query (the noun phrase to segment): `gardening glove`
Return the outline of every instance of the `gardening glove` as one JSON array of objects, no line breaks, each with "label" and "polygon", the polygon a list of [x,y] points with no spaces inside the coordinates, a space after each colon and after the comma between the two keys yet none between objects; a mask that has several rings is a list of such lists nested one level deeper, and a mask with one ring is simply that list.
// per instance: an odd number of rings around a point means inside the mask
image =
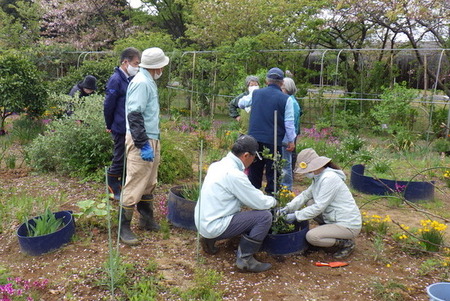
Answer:
[{"label": "gardening glove", "polygon": [[286,207],[284,207],[277,210],[277,215],[280,216],[285,216],[288,212],[288,208]]},{"label": "gardening glove", "polygon": [[154,152],[152,148],[148,142],[146,142],[141,149],[141,158],[146,161],[153,161],[154,157]]},{"label": "gardening glove", "polygon": [[284,218],[287,223],[293,223],[297,220],[296,219],[295,213],[291,213],[287,214]]}]

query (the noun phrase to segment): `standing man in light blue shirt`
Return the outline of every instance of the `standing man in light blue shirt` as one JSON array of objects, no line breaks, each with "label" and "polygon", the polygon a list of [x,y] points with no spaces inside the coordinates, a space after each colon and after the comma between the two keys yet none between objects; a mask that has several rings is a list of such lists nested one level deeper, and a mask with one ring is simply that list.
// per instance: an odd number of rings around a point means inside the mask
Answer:
[{"label": "standing man in light blue shirt", "polygon": [[[195,225],[202,236],[201,241],[203,250],[209,254],[215,254],[218,250],[215,246],[215,241],[242,235],[237,254],[236,266],[241,270],[251,272],[261,272],[269,269],[271,264],[257,261],[253,256],[260,248],[272,224],[272,214],[268,209],[276,206],[277,202],[273,197],[264,195],[262,191],[253,186],[243,170],[248,167],[256,160],[261,160],[258,150],[259,145],[255,138],[248,135],[241,135],[233,145],[231,151],[221,160],[210,165],[201,190],[199,199],[195,208]],[[255,210],[241,211],[241,206],[246,206]]]},{"label": "standing man in light blue shirt", "polygon": [[138,245],[138,239],[131,230],[130,226],[135,206],[140,214],[139,227],[148,230],[159,230],[159,225],[154,221],[153,206],[153,192],[157,183],[157,176],[160,159],[160,143],[159,116],[160,112],[157,86],[155,81],[161,76],[165,66],[169,63],[169,59],[160,48],[154,47],[143,50],[139,71],[130,83],[127,90],[125,107],[127,132],[126,137],[127,162],[126,169],[126,180],[123,190],[123,200],[121,204],[120,227],[120,238],[123,243],[130,245]]}]

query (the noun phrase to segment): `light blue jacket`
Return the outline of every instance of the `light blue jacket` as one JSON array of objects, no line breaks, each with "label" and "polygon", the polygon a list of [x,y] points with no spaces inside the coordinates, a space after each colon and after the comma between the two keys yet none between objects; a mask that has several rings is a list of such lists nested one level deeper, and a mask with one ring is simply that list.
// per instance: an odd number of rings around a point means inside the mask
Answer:
[{"label": "light blue jacket", "polygon": [[[126,117],[131,112],[138,112],[142,114],[145,130],[148,138],[158,140],[160,132],[159,127],[159,118],[160,110],[158,98],[158,93],[156,84],[150,73],[144,68],[142,67],[130,83],[127,90],[126,99]],[[130,132],[130,126],[127,118],[126,120],[127,132]]]},{"label": "light blue jacket", "polygon": [[[288,212],[295,212],[296,219],[299,221],[308,220],[322,214],[326,224],[336,224],[353,229],[360,229],[362,226],[362,221],[359,209],[348,187],[345,182],[345,174],[340,170],[330,168],[326,168],[319,174],[314,176],[312,184],[304,191],[287,204]],[[312,198],[315,203],[302,209],[301,208]]]},{"label": "light blue jacket", "polygon": [[226,230],[229,225],[233,215],[241,211],[241,206],[244,205],[257,210],[266,210],[276,205],[276,200],[272,197],[264,195],[262,191],[253,186],[244,172],[244,165],[240,159],[230,152],[221,160],[210,165],[201,190],[200,196],[195,208],[195,223],[198,230],[203,237],[208,238],[214,238],[219,236]]}]

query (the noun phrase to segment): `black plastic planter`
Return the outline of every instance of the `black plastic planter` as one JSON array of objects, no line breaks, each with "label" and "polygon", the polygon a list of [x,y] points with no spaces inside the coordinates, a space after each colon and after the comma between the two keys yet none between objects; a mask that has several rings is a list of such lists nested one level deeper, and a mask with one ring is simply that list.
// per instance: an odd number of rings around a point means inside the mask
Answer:
[{"label": "black plastic planter", "polygon": [[303,221],[295,224],[296,227],[294,232],[283,234],[268,234],[263,242],[262,250],[272,255],[282,255],[299,254],[304,252],[308,248],[308,244],[306,240],[306,234],[309,229],[309,221]]},{"label": "black plastic planter", "polygon": [[429,182],[399,181],[383,179],[376,179],[364,175],[365,166],[360,164],[354,166],[352,166],[350,184],[351,182],[351,187],[358,191],[369,194],[376,195],[387,195],[395,193],[399,193],[403,195],[405,199],[412,202],[422,200],[434,200],[434,181]]},{"label": "black plastic planter", "polygon": [[[56,218],[63,218],[64,226],[60,229],[50,234],[41,236],[33,237],[28,236],[28,231],[25,222],[20,226],[17,231],[17,235],[22,252],[23,252],[29,255],[35,256],[50,252],[59,248],[63,245],[70,242],[73,235],[75,231],[75,225],[73,216],[71,211],[62,211],[54,213]],[[28,223],[35,225],[35,218],[29,220]]]},{"label": "black plastic planter", "polygon": [[168,219],[174,226],[190,230],[197,231],[194,220],[194,212],[196,204],[196,201],[190,200],[183,198],[181,192],[183,186],[175,186],[170,189],[168,197]]}]

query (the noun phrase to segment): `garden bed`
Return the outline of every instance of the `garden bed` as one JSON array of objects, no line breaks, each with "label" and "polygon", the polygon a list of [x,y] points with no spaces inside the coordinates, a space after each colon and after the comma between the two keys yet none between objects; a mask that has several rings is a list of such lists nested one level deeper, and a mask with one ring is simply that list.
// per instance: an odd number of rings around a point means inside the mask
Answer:
[{"label": "garden bed", "polygon": [[[402,251],[396,243],[387,236],[384,240],[384,249],[379,251],[375,246],[373,236],[362,234],[357,238],[357,250],[348,260],[349,266],[335,269],[313,266],[313,262],[333,260],[328,253],[320,252],[308,252],[304,255],[272,256],[260,252],[257,256],[260,260],[272,263],[273,269],[259,274],[247,274],[238,272],[234,265],[237,240],[224,240],[219,243],[220,251],[217,255],[200,255],[202,263],[197,263],[196,232],[173,227],[170,231],[169,238],[164,238],[162,233],[151,233],[137,232],[143,240],[139,246],[132,248],[120,245],[121,259],[133,265],[129,277],[135,277],[141,270],[148,270],[149,260],[154,263],[155,273],[163,277],[159,282],[160,287],[156,300],[179,300],[180,296],[175,289],[185,291],[189,288],[195,286],[195,273],[198,269],[219,271],[223,275],[217,289],[223,293],[223,300],[358,300],[364,295],[365,300],[388,300],[387,296],[398,296],[398,300],[427,300],[426,286],[442,279],[440,270],[426,269],[423,264],[427,255]],[[65,295],[67,300],[98,300],[107,299],[109,293],[107,285],[101,285],[101,269],[108,256],[108,235],[106,230],[94,227],[78,231],[74,242],[62,249],[36,258],[20,254],[19,247],[14,235],[14,228],[4,229],[0,236],[0,267],[12,272],[13,276],[32,280],[48,278],[49,282],[42,297],[43,300],[61,300]],[[65,210],[76,210],[75,202],[85,199],[92,199],[103,193],[104,189],[103,185],[92,183],[81,184],[76,180],[49,175],[39,176],[23,170],[17,177],[18,172],[2,172],[2,197],[9,195],[27,193],[41,196],[59,194],[66,196],[68,201],[60,206]],[[390,209],[389,213],[393,219],[409,224],[417,220],[417,213],[407,208]],[[381,207],[372,205],[363,209],[371,213],[384,215],[387,210],[384,203]],[[169,187],[164,185],[158,188],[156,199],[165,198]],[[450,206],[447,202],[441,210],[449,212]],[[157,217],[161,220],[161,212],[157,210]],[[365,196],[356,194],[357,199]],[[303,188],[297,185],[296,190]]]}]

